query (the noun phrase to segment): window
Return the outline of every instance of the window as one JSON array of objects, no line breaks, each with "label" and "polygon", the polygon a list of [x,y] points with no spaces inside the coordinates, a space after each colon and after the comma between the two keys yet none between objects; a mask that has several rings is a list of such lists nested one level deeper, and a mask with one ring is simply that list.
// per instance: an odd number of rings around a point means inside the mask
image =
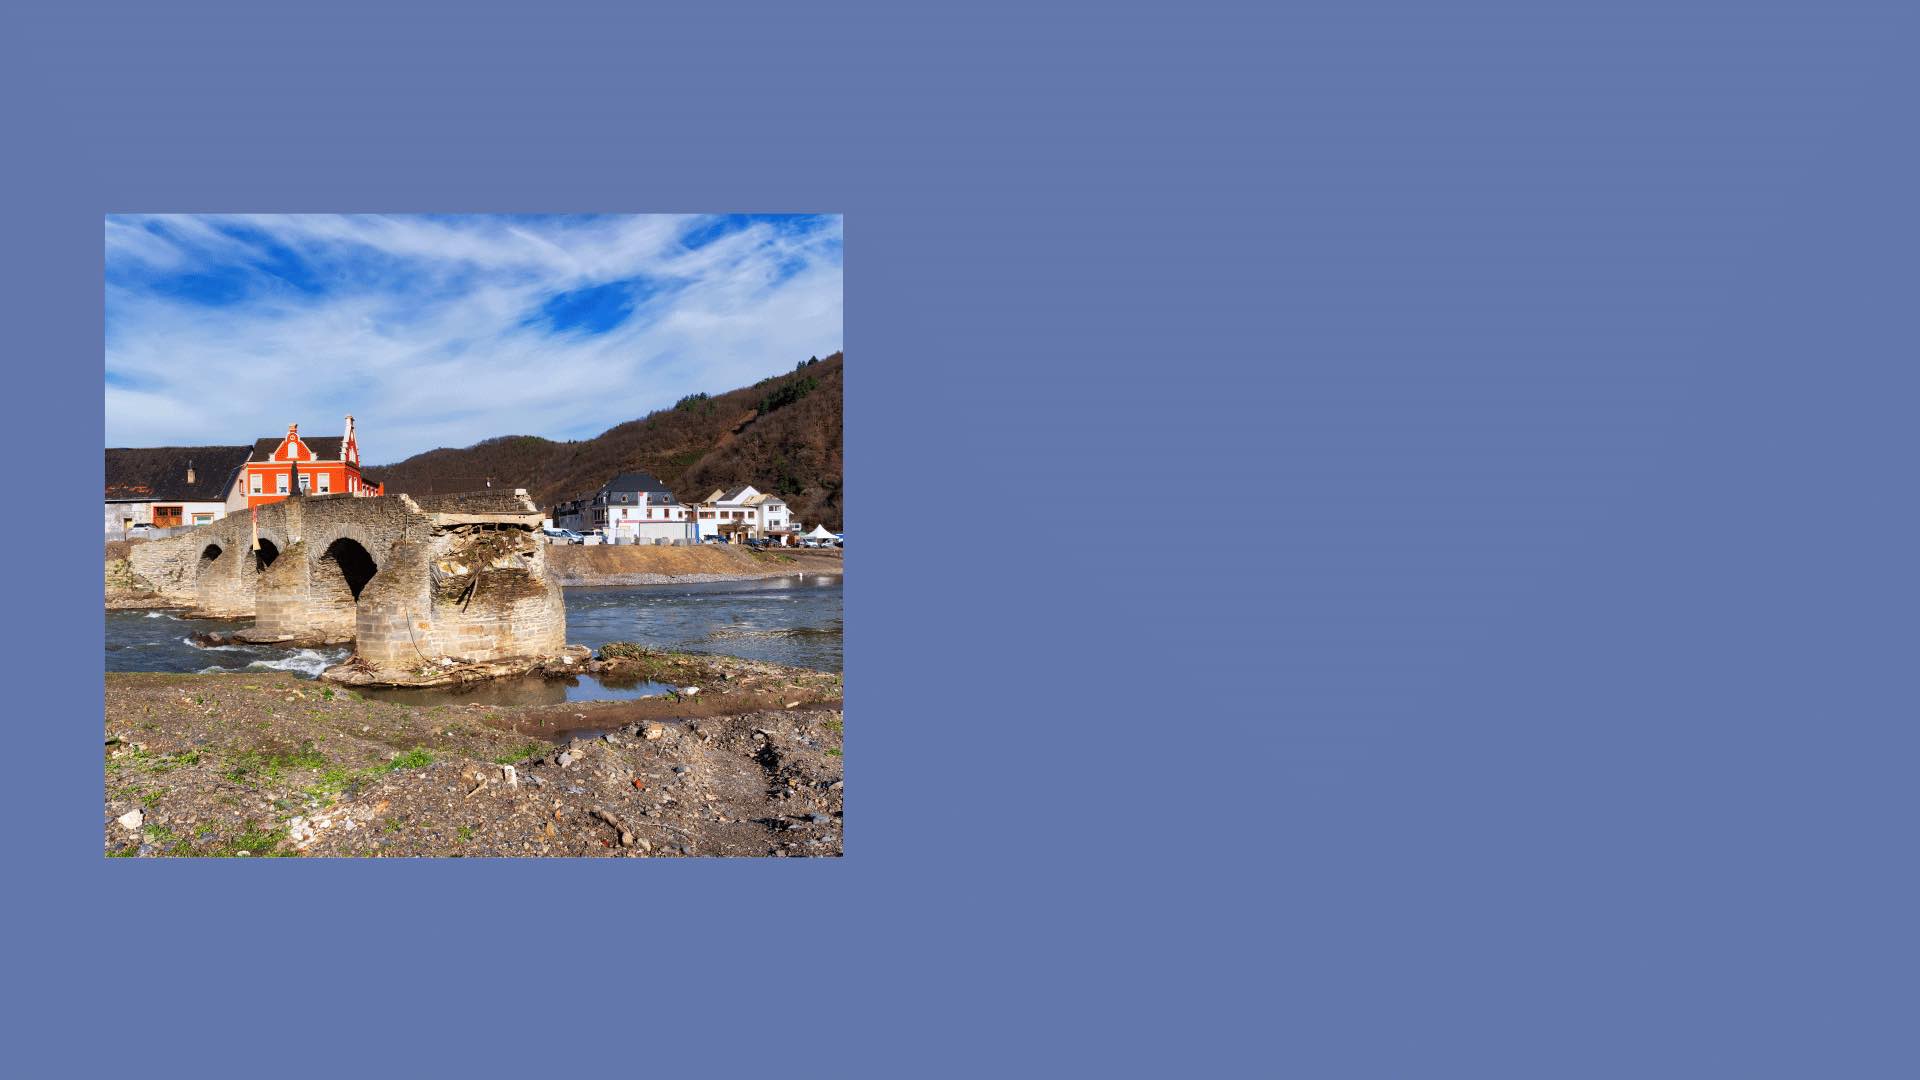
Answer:
[{"label": "window", "polygon": [[312,485],[312,478],[310,474],[302,472],[299,476],[299,488],[303,494],[308,492]]},{"label": "window", "polygon": [[192,514],[193,524],[198,525],[210,524],[214,520],[213,513],[197,513]]},{"label": "window", "polygon": [[251,494],[261,494],[263,489],[262,486],[262,478],[257,472],[251,475]]},{"label": "window", "polygon": [[276,475],[276,493],[284,495],[288,490],[288,481],[286,475],[284,473]]},{"label": "window", "polygon": [[317,479],[317,491],[321,493],[330,493],[330,473],[320,473]]}]

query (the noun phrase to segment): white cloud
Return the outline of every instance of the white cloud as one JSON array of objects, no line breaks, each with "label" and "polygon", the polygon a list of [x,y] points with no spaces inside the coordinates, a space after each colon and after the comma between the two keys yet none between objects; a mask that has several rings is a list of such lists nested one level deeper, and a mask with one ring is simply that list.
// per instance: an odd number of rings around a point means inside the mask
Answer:
[{"label": "white cloud", "polygon": [[[281,431],[289,421],[330,434],[353,412],[369,463],[393,461],[436,446],[460,446],[507,433],[583,438],[699,391],[727,391],[840,348],[842,341],[841,222],[830,217],[805,230],[755,223],[691,251],[679,239],[704,219],[646,215],[588,218],[249,215],[117,217],[107,221],[107,436],[109,445],[238,444]],[[555,332],[532,316],[559,293],[642,276],[667,285],[625,322],[605,333]]]}]

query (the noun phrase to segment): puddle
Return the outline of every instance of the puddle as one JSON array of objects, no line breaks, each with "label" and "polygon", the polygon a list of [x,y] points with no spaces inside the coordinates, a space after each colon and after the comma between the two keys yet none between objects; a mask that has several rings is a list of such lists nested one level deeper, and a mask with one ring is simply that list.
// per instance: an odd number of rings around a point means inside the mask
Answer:
[{"label": "puddle", "polygon": [[527,677],[489,680],[460,686],[425,688],[355,688],[354,693],[367,698],[400,704],[424,706],[477,704],[514,707],[546,706],[571,702],[630,700],[667,694],[678,687],[649,681],[625,682],[582,675],[568,678]]}]

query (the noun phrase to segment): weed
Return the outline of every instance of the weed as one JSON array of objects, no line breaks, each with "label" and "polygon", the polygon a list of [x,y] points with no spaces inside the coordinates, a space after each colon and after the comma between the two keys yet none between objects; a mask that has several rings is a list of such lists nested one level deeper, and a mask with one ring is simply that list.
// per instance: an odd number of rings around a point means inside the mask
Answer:
[{"label": "weed", "polygon": [[150,843],[158,845],[170,845],[179,841],[180,837],[169,828],[161,825],[153,825],[146,828],[146,835]]},{"label": "weed", "polygon": [[843,756],[843,751],[839,748],[826,748],[825,753],[830,756],[840,757]]},{"label": "weed", "polygon": [[459,841],[464,843],[472,840],[473,836],[473,830],[468,826],[462,825],[456,830]]},{"label": "weed", "polygon": [[386,771],[421,768],[431,764],[433,760],[433,756],[431,752],[424,748],[417,747],[402,754],[396,755],[385,767]]},{"label": "weed", "polygon": [[507,751],[493,758],[495,764],[507,765],[516,764],[539,754],[544,748],[540,743],[530,742],[516,750]]},{"label": "weed", "polygon": [[107,852],[107,857],[112,858],[129,858],[136,857],[138,853],[138,846],[115,849]]},{"label": "weed", "polygon": [[246,828],[238,835],[211,853],[217,857],[233,857],[242,855],[270,857],[293,856],[295,852],[277,850],[278,846],[287,836],[284,827],[264,831],[256,823],[249,821]]},{"label": "weed", "polygon": [[398,817],[394,817],[387,820],[382,827],[384,832],[393,833],[399,833],[404,825]]},{"label": "weed", "polygon": [[158,804],[161,798],[161,793],[157,790],[152,790],[144,793],[141,797],[141,801],[144,807],[151,808]]}]

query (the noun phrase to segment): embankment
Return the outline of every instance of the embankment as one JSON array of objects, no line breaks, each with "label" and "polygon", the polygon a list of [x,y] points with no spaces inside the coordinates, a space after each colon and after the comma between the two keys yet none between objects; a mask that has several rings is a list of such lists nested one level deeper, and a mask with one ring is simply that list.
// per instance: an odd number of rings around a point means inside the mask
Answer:
[{"label": "embankment", "polygon": [[629,585],[743,579],[803,573],[842,574],[844,565],[842,549],[803,549],[758,552],[738,546],[580,545],[554,545],[547,552],[547,573],[564,586]]}]

